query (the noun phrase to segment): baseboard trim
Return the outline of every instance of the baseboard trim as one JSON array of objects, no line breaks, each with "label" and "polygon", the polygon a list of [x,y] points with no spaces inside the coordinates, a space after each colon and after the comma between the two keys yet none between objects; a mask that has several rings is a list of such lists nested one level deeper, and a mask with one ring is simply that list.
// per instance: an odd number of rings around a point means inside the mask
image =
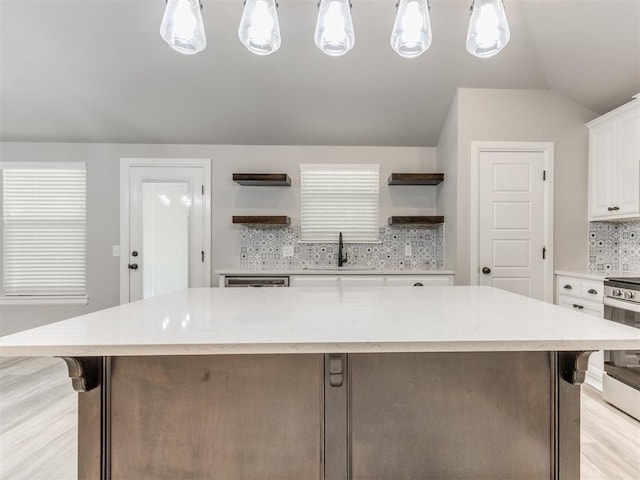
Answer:
[{"label": "baseboard trim", "polygon": [[603,382],[602,378],[603,372],[601,371],[592,371],[592,369],[589,369],[586,374],[585,383],[589,385],[594,388],[600,392],[602,392],[603,388]]}]

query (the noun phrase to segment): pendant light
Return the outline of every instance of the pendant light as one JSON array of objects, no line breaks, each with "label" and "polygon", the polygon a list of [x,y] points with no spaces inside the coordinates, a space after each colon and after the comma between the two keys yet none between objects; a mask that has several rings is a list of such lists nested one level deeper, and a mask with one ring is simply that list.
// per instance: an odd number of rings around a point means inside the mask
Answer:
[{"label": "pendant light", "polygon": [[467,51],[473,55],[482,58],[487,58],[493,56],[502,50],[508,44],[510,37],[510,32],[504,7],[503,0],[474,0],[471,9],[471,14],[466,44]]},{"label": "pendant light", "polygon": [[353,48],[355,41],[351,12],[351,5],[350,0],[320,0],[318,5],[319,9],[314,38],[316,46],[327,55],[332,56],[339,56],[343,55]]},{"label": "pendant light", "polygon": [[273,0],[245,0],[244,9],[239,28],[238,33],[239,38],[243,45],[251,52],[258,55],[268,55],[278,50],[281,44],[280,30],[277,13],[277,3]]},{"label": "pendant light", "polygon": [[428,0],[399,0],[397,4],[397,11],[393,29],[390,40],[391,46],[396,53],[402,57],[407,58],[414,58],[425,52],[430,46],[432,42],[432,34],[430,21]]},{"label": "pendant light", "polygon": [[201,10],[203,7],[199,0],[167,0],[165,9],[161,24],[160,31],[161,37],[175,50],[180,53],[190,55],[198,53],[205,49],[206,45],[206,40]]}]

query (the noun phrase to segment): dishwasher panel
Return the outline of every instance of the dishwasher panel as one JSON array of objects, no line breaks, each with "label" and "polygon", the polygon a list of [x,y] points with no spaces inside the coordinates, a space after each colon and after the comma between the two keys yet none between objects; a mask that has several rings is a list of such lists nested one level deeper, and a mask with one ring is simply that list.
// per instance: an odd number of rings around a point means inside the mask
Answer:
[{"label": "dishwasher panel", "polygon": [[229,276],[225,278],[225,287],[289,287],[289,276],[239,276],[235,277]]}]

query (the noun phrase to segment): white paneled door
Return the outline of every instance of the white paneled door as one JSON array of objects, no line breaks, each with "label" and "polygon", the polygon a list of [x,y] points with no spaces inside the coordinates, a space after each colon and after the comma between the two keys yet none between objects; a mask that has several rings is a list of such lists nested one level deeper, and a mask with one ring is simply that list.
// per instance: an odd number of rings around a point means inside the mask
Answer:
[{"label": "white paneled door", "polygon": [[545,183],[547,174],[545,170],[545,153],[540,151],[502,151],[480,150],[478,154],[478,283],[503,289],[538,299],[545,299],[545,266],[551,248],[546,243]]},{"label": "white paneled door", "polygon": [[124,221],[127,225],[128,235],[122,243],[122,263],[123,283],[129,287],[121,289],[121,302],[132,301],[155,296],[172,291],[192,287],[209,286],[209,237],[207,223],[207,199],[205,195],[206,173],[202,166],[143,165],[126,165],[126,172],[127,204],[123,210]]}]

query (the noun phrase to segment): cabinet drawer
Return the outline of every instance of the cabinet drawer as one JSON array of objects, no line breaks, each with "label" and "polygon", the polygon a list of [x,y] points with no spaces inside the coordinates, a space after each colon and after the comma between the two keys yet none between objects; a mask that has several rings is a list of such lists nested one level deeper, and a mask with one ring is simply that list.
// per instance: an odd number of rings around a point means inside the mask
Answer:
[{"label": "cabinet drawer", "polygon": [[362,276],[355,276],[345,275],[340,277],[340,285],[345,287],[354,286],[364,286],[375,287],[384,285],[384,277],[378,275]]},{"label": "cabinet drawer", "polygon": [[576,297],[580,297],[582,292],[581,291],[581,280],[573,277],[557,276],[557,285],[558,295],[566,295]]},{"label": "cabinet drawer", "polygon": [[603,295],[603,282],[594,280],[581,280],[581,298],[595,302],[602,303]]},{"label": "cabinet drawer", "polygon": [[398,276],[390,276],[386,277],[386,285],[391,287],[412,286],[420,287],[421,286],[448,286],[453,284],[451,276],[440,275],[416,276],[396,275]]},{"label": "cabinet drawer", "polygon": [[596,317],[602,318],[603,314],[604,308],[603,304],[594,302],[588,300],[578,299],[566,296],[560,296],[558,301],[558,305],[567,308]]},{"label": "cabinet drawer", "polygon": [[290,287],[335,287],[339,286],[339,276],[323,275],[298,275],[290,277]]}]

